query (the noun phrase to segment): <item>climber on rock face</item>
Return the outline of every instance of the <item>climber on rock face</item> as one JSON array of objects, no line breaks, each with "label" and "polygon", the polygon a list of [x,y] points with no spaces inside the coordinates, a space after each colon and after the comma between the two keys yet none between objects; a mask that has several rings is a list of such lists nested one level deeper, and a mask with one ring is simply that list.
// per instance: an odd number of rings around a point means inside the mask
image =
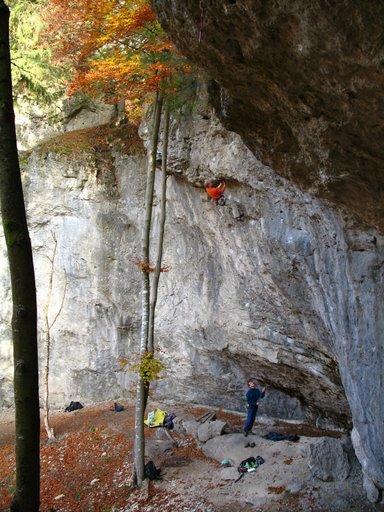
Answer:
[{"label": "climber on rock face", "polygon": [[224,192],[226,187],[225,182],[221,180],[213,179],[215,180],[209,180],[205,182],[205,189],[207,193],[215,204],[216,205],[224,206],[225,202]]},{"label": "climber on rock face", "polygon": [[233,200],[228,199],[224,196],[224,192],[226,188],[225,180],[216,179],[205,181],[204,187],[207,193],[210,198],[215,205],[224,206],[228,206],[232,210],[232,214],[234,218],[238,221],[243,220],[244,214],[239,204]]}]

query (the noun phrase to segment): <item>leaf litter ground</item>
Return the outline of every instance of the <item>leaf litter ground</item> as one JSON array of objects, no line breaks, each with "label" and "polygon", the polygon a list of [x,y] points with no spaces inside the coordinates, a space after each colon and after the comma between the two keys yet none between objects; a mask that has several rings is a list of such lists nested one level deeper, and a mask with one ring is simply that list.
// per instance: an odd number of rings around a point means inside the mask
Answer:
[{"label": "leaf litter ground", "polygon": [[[45,430],[41,432],[41,512],[182,512],[299,512],[339,512],[346,511],[367,512],[372,509],[365,499],[362,489],[352,491],[356,485],[355,481],[346,484],[342,491],[341,501],[333,501],[333,488],[319,482],[303,492],[287,495],[284,485],[275,484],[276,463],[283,469],[288,480],[297,477],[289,472],[296,472],[295,459],[303,456],[298,453],[292,456],[292,450],[285,453],[286,443],[271,444],[263,472],[249,474],[239,482],[223,480],[221,476],[222,468],[221,463],[206,456],[191,436],[169,431],[178,445],[163,453],[159,453],[153,462],[163,470],[163,481],[147,482],[141,489],[132,489],[132,456],[134,433],[134,405],[125,403],[125,410],[121,412],[110,411],[110,402],[91,406],[68,413],[54,411],[50,417],[57,438],[54,443],[48,442]],[[8,511],[15,482],[14,427],[12,414],[5,412],[0,416],[0,511]],[[205,408],[157,405],[185,420],[198,418],[210,410]],[[218,410],[215,418],[227,422],[232,432],[241,432],[243,416]],[[297,434],[307,436],[319,436],[325,433],[295,425],[289,429],[286,424],[283,431],[287,434]],[[246,494],[255,487],[262,490],[263,498],[259,504],[247,503]],[[158,429],[146,428],[145,433],[147,442],[155,441]],[[281,431],[281,427],[275,425],[272,429]]]}]

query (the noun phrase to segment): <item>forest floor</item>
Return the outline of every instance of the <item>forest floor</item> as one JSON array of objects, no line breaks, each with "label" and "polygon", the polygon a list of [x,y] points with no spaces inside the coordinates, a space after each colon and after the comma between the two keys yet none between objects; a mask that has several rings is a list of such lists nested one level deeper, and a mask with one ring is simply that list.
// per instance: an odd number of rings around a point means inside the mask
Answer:
[{"label": "forest floor", "polygon": [[[162,470],[163,478],[159,481],[146,481],[141,489],[132,489],[132,454],[134,434],[134,406],[121,401],[125,408],[122,412],[110,411],[111,402],[94,405],[70,413],[52,412],[51,421],[56,437],[56,442],[48,442],[44,429],[41,434],[41,512],[233,512],[369,512],[374,509],[365,499],[359,468],[355,468],[349,478],[343,482],[321,482],[310,477],[305,451],[314,438],[332,434],[295,425],[256,425],[256,435],[244,438],[241,432],[244,416],[216,410],[216,419],[226,421],[232,434],[220,436],[219,457],[215,460],[205,455],[192,436],[168,430],[176,445],[170,450],[153,452],[151,458]],[[0,511],[8,510],[15,482],[14,433],[13,414],[5,411],[0,414]],[[232,458],[237,460],[235,467],[242,458],[259,455],[266,461],[254,473],[247,473],[239,482],[223,479],[223,467],[219,459]],[[149,404],[172,413],[184,421],[196,419],[213,409],[161,404]],[[271,430],[287,434],[298,434],[301,439],[296,443],[285,441],[268,441],[260,436]],[[146,445],[154,447],[158,442],[160,429],[145,427]],[[255,442],[256,448],[245,447],[248,440]],[[288,483],[293,491],[286,492]]]}]

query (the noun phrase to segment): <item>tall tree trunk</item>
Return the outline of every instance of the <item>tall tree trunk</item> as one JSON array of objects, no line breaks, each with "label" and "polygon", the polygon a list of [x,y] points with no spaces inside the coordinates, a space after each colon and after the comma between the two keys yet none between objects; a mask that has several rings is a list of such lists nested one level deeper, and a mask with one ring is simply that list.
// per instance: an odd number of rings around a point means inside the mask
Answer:
[{"label": "tall tree trunk", "polygon": [[156,266],[153,278],[150,300],[149,322],[148,345],[148,351],[154,354],[154,333],[155,315],[158,293],[158,288],[161,269],[163,249],[163,245],[166,215],[166,197],[167,175],[168,146],[169,130],[169,119],[170,117],[169,106],[167,103],[164,108],[163,123],[163,134],[162,157],[161,193],[161,205],[158,246],[157,251]]},{"label": "tall tree trunk", "polygon": [[53,286],[53,282],[55,267],[55,263],[57,248],[57,240],[55,235],[52,231],[52,236],[54,244],[52,257],[47,256],[50,262],[51,266],[50,276],[48,286],[48,291],[47,300],[44,309],[44,319],[45,329],[43,332],[43,336],[45,340],[46,355],[45,360],[43,380],[43,417],[45,429],[46,430],[49,442],[55,440],[54,430],[50,423],[49,394],[49,381],[50,365],[51,343],[52,337],[51,335],[52,329],[60,315],[63,308],[67,286],[67,275],[64,268],[64,285],[61,303],[52,321],[49,314],[50,310]]},{"label": "tall tree trunk", "polygon": [[2,221],[7,247],[11,281],[13,305],[12,326],[14,361],[15,425],[16,433],[16,488],[11,507],[11,511],[24,512],[38,512],[40,499],[39,486],[40,473],[39,456],[39,442],[40,426],[38,382],[37,321],[36,294],[31,244],[28,231],[18,157],[17,150],[12,93],[9,39],[9,11],[4,2],[0,0],[0,194]]},{"label": "tall tree trunk", "polygon": [[44,313],[45,317],[45,328],[46,330],[45,335],[46,355],[44,368],[43,385],[43,417],[44,425],[49,441],[53,441],[55,438],[54,428],[51,426],[50,421],[49,398],[49,380],[50,362],[51,340],[51,334],[49,325],[48,320],[48,309],[47,307]]},{"label": "tall tree trunk", "polygon": [[[148,349],[148,331],[150,288],[150,281],[148,269],[146,267],[149,263],[150,236],[151,228],[154,187],[154,182],[156,166],[156,159],[162,104],[163,101],[161,93],[155,99],[152,124],[151,145],[148,159],[146,191],[145,200],[145,216],[142,234],[142,262],[144,266],[141,272],[142,283],[141,288],[142,311],[141,315],[140,358],[144,358]],[[148,386],[143,380],[139,369],[137,377],[137,384],[135,418],[134,468],[134,484],[141,485],[144,479],[144,418]]]}]

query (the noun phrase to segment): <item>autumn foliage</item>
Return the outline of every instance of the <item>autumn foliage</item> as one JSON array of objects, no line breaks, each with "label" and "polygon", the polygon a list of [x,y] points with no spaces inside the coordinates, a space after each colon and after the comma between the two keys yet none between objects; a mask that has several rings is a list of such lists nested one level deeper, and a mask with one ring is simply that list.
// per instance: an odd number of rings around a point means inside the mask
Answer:
[{"label": "autumn foliage", "polygon": [[[135,258],[131,260],[140,270],[148,273],[152,273],[156,271],[156,267],[155,266],[150,264],[149,261],[142,261],[137,258]],[[160,267],[160,272],[169,272],[170,268],[168,265]]]},{"label": "autumn foliage", "polygon": [[106,99],[126,98],[131,101],[141,101],[147,94],[160,90],[172,90],[174,86],[173,81],[176,76],[190,69],[177,53],[162,30],[150,5],[147,0],[96,0],[50,0],[44,11],[44,16],[46,28],[43,37],[53,50],[57,64],[69,66],[72,70],[68,92],[83,91],[92,96],[102,96]]}]

